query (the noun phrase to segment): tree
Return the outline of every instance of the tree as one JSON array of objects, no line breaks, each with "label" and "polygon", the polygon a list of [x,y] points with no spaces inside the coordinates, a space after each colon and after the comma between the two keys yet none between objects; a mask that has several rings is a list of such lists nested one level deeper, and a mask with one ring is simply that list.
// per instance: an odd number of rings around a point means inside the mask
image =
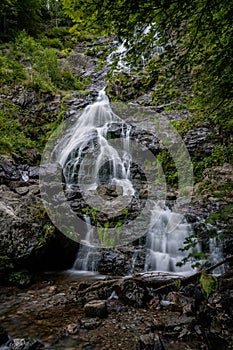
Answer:
[{"label": "tree", "polygon": [[18,0],[17,9],[18,14],[17,19],[17,29],[21,30],[25,29],[27,33],[32,35],[38,33],[41,23],[41,18],[42,0]]},{"label": "tree", "polygon": [[[192,0],[159,0],[155,1],[151,0],[136,0],[132,1],[126,0],[63,0],[64,11],[72,18],[75,23],[84,25],[88,28],[98,28],[99,32],[103,30],[109,34],[114,33],[120,38],[127,39],[130,49],[131,60],[143,51],[145,47],[153,47],[156,33],[159,32],[161,45],[167,46],[164,57],[171,60],[177,73],[184,72],[191,74],[193,89],[197,103],[210,112],[212,116],[221,128],[229,130],[232,126],[232,119],[233,75],[232,71],[233,61],[233,47],[231,41],[233,34],[233,8],[232,1],[226,0]],[[150,30],[146,36],[144,31],[146,26],[150,26]]]},{"label": "tree", "polygon": [[12,32],[12,30],[16,24],[17,10],[17,0],[2,0],[0,6],[0,31],[1,35],[0,37],[3,39],[8,38],[8,37]]},{"label": "tree", "polygon": [[0,40],[4,41],[8,41],[14,39],[18,32],[24,29],[29,34],[33,35],[37,33],[40,29],[41,21],[41,11],[45,5],[44,1],[40,0],[2,0],[0,4]]}]

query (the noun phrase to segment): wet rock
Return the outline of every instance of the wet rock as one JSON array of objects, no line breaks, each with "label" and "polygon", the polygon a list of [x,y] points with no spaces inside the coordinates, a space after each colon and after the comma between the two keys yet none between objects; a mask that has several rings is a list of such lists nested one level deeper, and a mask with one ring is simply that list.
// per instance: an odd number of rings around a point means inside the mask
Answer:
[{"label": "wet rock", "polygon": [[38,166],[32,166],[34,167],[30,167],[29,170],[29,178],[36,179],[40,178],[39,177],[39,173],[40,169]]},{"label": "wet rock", "polygon": [[103,249],[101,253],[101,258],[99,262],[98,269],[98,271],[104,274],[122,275],[126,272],[125,269],[125,259],[124,255],[119,252],[119,251],[111,249]]},{"label": "wet rock", "polygon": [[183,313],[192,313],[194,307],[195,301],[195,300],[184,295],[180,292],[170,292],[167,297],[167,301],[168,300],[173,303],[174,307],[174,309],[183,310]]},{"label": "wet rock", "polygon": [[128,304],[137,307],[144,307],[147,300],[148,293],[146,289],[139,286],[133,281],[126,281],[122,280],[117,284],[114,287],[115,290],[120,299],[127,303]]},{"label": "wet rock", "polygon": [[93,319],[94,318],[89,319],[91,318],[87,319],[83,319],[80,321],[81,325],[81,328],[84,329],[92,330],[95,329],[100,326],[101,322],[101,321],[95,318]]},{"label": "wet rock", "polygon": [[228,349],[228,341],[225,340],[225,339],[214,332],[205,331],[205,336],[207,340],[208,348],[209,350],[213,350],[217,349],[220,350],[224,350]]},{"label": "wet rock", "polygon": [[74,335],[78,333],[79,329],[79,325],[75,323],[71,323],[73,324],[69,324],[67,327],[67,331],[70,335]]},{"label": "wet rock", "polygon": [[150,334],[141,335],[136,345],[136,350],[163,350],[164,348],[161,341],[159,336],[158,335],[153,333],[148,333]]},{"label": "wet rock", "polygon": [[204,152],[205,156],[209,156],[211,153],[213,149],[215,144],[218,142],[219,138],[216,131],[211,130],[209,127],[196,127],[187,132],[184,137],[184,141],[189,152],[191,156],[200,157],[198,158],[203,157]]},{"label": "wet rock", "polygon": [[42,343],[35,339],[27,338],[16,338],[11,341],[9,348],[9,350],[35,350],[39,349],[44,348],[44,345]]},{"label": "wet rock", "polygon": [[27,194],[29,192],[29,188],[27,187],[17,187],[19,188],[15,188],[17,189],[15,190],[17,194],[22,195],[22,196]]},{"label": "wet rock", "polygon": [[98,300],[93,300],[84,305],[84,311],[86,316],[91,317],[98,317],[102,318],[107,317],[108,313],[106,301]]},{"label": "wet rock", "polygon": [[123,188],[122,186],[112,185],[99,185],[97,188],[97,192],[98,192],[100,196],[108,200],[109,198],[110,200],[115,197],[122,196],[123,194]]},{"label": "wet rock", "polygon": [[8,338],[9,340],[8,335],[5,329],[0,325],[0,347],[3,343],[4,345],[8,340]]},{"label": "wet rock", "polygon": [[19,169],[8,156],[2,155],[0,155],[0,178],[4,179],[2,180],[11,181],[19,180],[22,178]]}]

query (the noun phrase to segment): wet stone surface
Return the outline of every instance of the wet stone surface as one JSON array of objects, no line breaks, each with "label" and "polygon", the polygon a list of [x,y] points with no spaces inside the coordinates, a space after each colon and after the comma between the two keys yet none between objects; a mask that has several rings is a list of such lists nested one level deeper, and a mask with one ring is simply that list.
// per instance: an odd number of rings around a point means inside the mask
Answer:
[{"label": "wet stone surface", "polygon": [[[46,275],[28,289],[19,289],[11,287],[1,287],[0,322],[8,334],[11,340],[10,344],[20,344],[26,343],[35,347],[13,347],[9,349],[36,349],[44,345],[48,350],[103,349],[130,349],[134,350],[149,349],[167,350],[190,349],[215,349],[229,349],[230,329],[230,316],[222,309],[220,313],[221,319],[217,319],[212,311],[223,307],[221,303],[221,296],[216,295],[209,299],[210,307],[206,304],[201,306],[194,303],[193,297],[188,297],[187,291],[171,293],[167,299],[163,300],[164,294],[156,294],[152,300],[153,288],[146,289],[150,295],[135,307],[136,301],[130,298],[130,286],[123,279],[110,286],[108,279],[98,281],[83,276],[81,281],[77,276],[64,275]],[[131,287],[132,296],[140,298],[143,288],[134,283]],[[94,284],[103,282],[103,288],[93,289]],[[125,289],[128,300],[123,297],[117,290],[122,291]],[[117,289],[117,283],[121,286]],[[89,312],[86,311],[89,304]],[[101,309],[101,313],[95,312]],[[192,305],[188,309],[187,305]]]}]

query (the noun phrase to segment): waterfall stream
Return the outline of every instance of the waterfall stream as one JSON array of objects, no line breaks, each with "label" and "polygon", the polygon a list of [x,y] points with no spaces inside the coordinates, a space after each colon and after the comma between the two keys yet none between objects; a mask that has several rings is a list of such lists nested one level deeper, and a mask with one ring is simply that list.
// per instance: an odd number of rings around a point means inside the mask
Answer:
[{"label": "waterfall stream", "polygon": [[[175,272],[180,272],[184,273],[192,271],[191,263],[187,263],[180,268],[176,264],[184,258],[185,254],[181,250],[184,246],[185,238],[189,236],[192,232],[192,227],[184,219],[182,223],[178,224],[175,223],[180,221],[179,214],[173,213],[169,208],[161,209],[156,203],[151,215],[151,220],[147,236],[147,252],[145,266],[145,271],[154,270],[152,271]],[[171,225],[175,228],[171,233]]]},{"label": "waterfall stream", "polygon": [[90,218],[89,217],[85,215],[84,217],[86,224],[87,229],[87,233],[85,239],[85,240],[80,241],[81,245],[77,254],[75,261],[71,270],[72,272],[76,271],[91,272],[95,272],[97,268],[100,256],[97,249],[93,245],[93,240],[94,238],[93,233],[93,229],[90,222]]},{"label": "waterfall stream", "polygon": [[[185,239],[193,234],[192,226],[185,221],[184,212],[179,211],[178,199],[173,206],[166,207],[166,186],[163,181],[165,178],[160,165],[152,152],[145,151],[145,146],[134,139],[136,127],[127,123],[114,113],[105,92],[101,90],[96,102],[86,107],[81,114],[77,114],[71,125],[54,147],[52,155],[53,159],[60,164],[65,184],[65,191],[71,191],[79,198],[74,204],[75,214],[82,219],[83,230],[82,235],[78,232],[80,247],[71,271],[96,271],[101,257],[100,248],[126,246],[142,237],[146,237],[146,244],[145,271],[157,271],[189,274],[193,272],[191,264],[187,263],[181,267],[176,264],[184,259],[189,253],[202,251],[200,247],[191,244],[189,250],[183,249]],[[132,255],[132,274],[137,261],[137,253]],[[80,231],[80,222],[75,228]],[[210,246],[210,255],[213,250]],[[184,195],[181,200],[186,200]],[[215,254],[219,255],[216,249]]]},{"label": "waterfall stream", "polygon": [[[78,188],[84,197],[88,198],[87,193],[93,193],[104,185],[109,190],[115,191],[114,198],[105,196],[102,201],[116,214],[114,210],[115,201],[118,199],[122,205],[123,211],[128,211],[127,203],[134,198],[138,200],[139,196],[132,173],[132,139],[131,135],[132,127],[127,124],[112,111],[109,101],[104,91],[100,91],[96,102],[85,108],[63,139],[59,149],[57,150],[58,160],[62,168],[67,188],[73,189]],[[165,207],[160,199],[148,200],[149,206],[144,216],[148,218],[143,227],[143,234],[147,234],[146,245],[147,251],[145,265],[145,271],[156,270],[161,271],[184,272],[191,271],[191,266],[187,263],[182,269],[175,264],[184,257],[186,253],[179,250],[183,245],[183,241],[191,232],[191,226],[185,222],[181,223],[180,215]],[[95,232],[96,227],[91,226],[95,208],[89,208],[89,212],[82,216],[86,224],[86,233],[84,238],[80,241],[81,245],[72,269],[74,271],[95,271],[100,257],[98,250],[99,236]],[[109,133],[116,131],[120,133],[116,144],[115,139],[109,139]],[[136,224],[137,231],[140,225]],[[133,259],[136,261],[136,254]]]}]

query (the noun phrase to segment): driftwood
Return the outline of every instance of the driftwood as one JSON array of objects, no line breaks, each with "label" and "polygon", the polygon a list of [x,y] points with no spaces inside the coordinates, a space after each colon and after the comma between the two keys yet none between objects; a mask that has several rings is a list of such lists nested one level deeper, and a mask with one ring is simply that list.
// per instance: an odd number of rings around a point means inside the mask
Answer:
[{"label": "driftwood", "polygon": [[201,270],[196,273],[189,276],[183,277],[177,277],[167,278],[160,278],[170,276],[168,274],[159,273],[155,276],[160,277],[156,279],[154,274],[150,274],[146,273],[141,275],[137,275],[125,278],[120,278],[107,280],[99,281],[93,284],[84,290],[78,292],[79,295],[83,295],[89,292],[97,290],[101,288],[113,285],[122,281],[133,281],[139,284],[145,285],[146,286],[150,286],[154,288],[154,292],[159,292],[167,290],[174,288],[175,284],[175,280],[180,280],[180,286],[185,286],[189,284],[197,283],[203,271],[205,271],[208,273],[212,271],[218,267],[231,261],[233,261],[233,254],[220,262],[209,267],[204,270]]}]

